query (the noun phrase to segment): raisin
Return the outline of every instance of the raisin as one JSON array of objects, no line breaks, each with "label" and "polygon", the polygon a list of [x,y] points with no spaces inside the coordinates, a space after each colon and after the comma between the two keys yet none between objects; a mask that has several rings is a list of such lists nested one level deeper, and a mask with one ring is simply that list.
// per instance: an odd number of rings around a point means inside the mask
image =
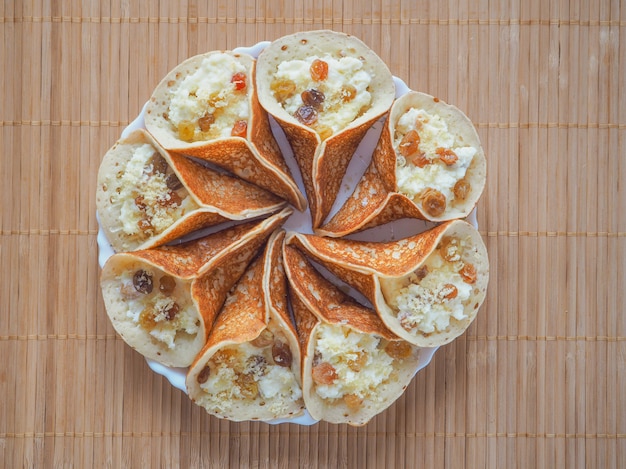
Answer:
[{"label": "raisin", "polygon": [[141,218],[137,223],[138,226],[141,231],[145,234],[149,234],[153,229],[153,227],[150,221],[151,220],[149,220],[145,218]]},{"label": "raisin", "polygon": [[471,187],[468,181],[464,179],[459,179],[454,186],[453,191],[455,198],[461,200],[465,200],[471,191]]},{"label": "raisin", "polygon": [[170,173],[166,178],[166,185],[170,190],[174,191],[179,189],[183,186],[181,182],[175,173]]},{"label": "raisin", "polygon": [[158,153],[154,153],[151,159],[152,170],[150,174],[162,173],[160,174],[165,174],[169,166],[166,160]]},{"label": "raisin", "polygon": [[163,275],[159,280],[159,291],[166,296],[170,296],[173,292],[176,286],[176,282],[174,278],[168,275]]},{"label": "raisin", "polygon": [[146,207],[146,205],[144,201],[144,197],[142,196],[137,196],[134,201],[135,204],[137,208],[141,211],[145,211]]},{"label": "raisin", "polygon": [[416,276],[418,281],[420,281],[424,279],[428,274],[429,273],[429,269],[427,265],[424,265],[415,270],[415,274]]},{"label": "raisin", "polygon": [[258,375],[264,375],[267,367],[267,360],[262,356],[258,355],[254,355],[249,357],[246,361],[246,368],[253,374]]},{"label": "raisin", "polygon": [[301,92],[301,97],[304,104],[310,106],[314,109],[319,111],[322,107],[325,100],[325,96],[324,93],[315,89],[309,89]]},{"label": "raisin", "polygon": [[294,95],[296,91],[296,85],[294,81],[282,79],[283,80],[279,80],[273,81],[270,87],[273,92],[275,97],[279,102],[283,102]]},{"label": "raisin", "polygon": [[311,125],[316,122],[318,117],[317,112],[313,107],[307,105],[303,105],[298,108],[295,113],[295,117],[302,123],[306,125]]},{"label": "raisin", "polygon": [[245,89],[246,87],[246,74],[242,72],[238,72],[233,75],[231,79],[231,83],[233,83],[236,91],[241,91]]},{"label": "raisin", "polygon": [[347,363],[348,367],[353,371],[357,372],[361,370],[363,366],[367,363],[367,354],[365,353],[358,352],[356,358],[353,360],[348,360]]},{"label": "raisin", "polygon": [[448,238],[443,238],[438,247],[440,251],[441,255],[446,261],[451,262],[457,262],[462,258],[458,252],[458,248],[459,248],[457,240],[454,238],[446,237]]},{"label": "raisin", "polygon": [[215,121],[215,118],[213,114],[206,113],[206,114],[199,118],[198,121],[198,125],[200,129],[203,132],[208,132],[211,126]]},{"label": "raisin", "polygon": [[283,367],[291,367],[292,361],[292,354],[288,345],[281,341],[276,341],[272,348],[272,356],[276,365]]},{"label": "raisin", "polygon": [[412,351],[412,347],[409,343],[402,340],[396,340],[394,341],[390,341],[385,347],[385,351],[391,358],[396,359],[403,359],[407,358],[411,355]]},{"label": "raisin", "polygon": [[477,277],[477,271],[475,267],[471,264],[467,263],[463,267],[459,272],[465,283],[472,284],[476,283]]},{"label": "raisin", "polygon": [[437,190],[433,188],[428,188],[424,190],[421,196],[422,201],[422,205],[424,209],[430,216],[434,217],[438,217],[442,215],[445,211],[446,207],[446,201],[445,197],[442,193]]},{"label": "raisin", "polygon": [[398,150],[401,155],[405,157],[412,155],[419,151],[419,147],[420,139],[418,132],[415,130],[411,130],[403,136],[398,147]]},{"label": "raisin", "polygon": [[312,63],[310,67],[310,71],[311,77],[314,81],[322,81],[326,79],[328,75],[328,64],[324,61],[319,59],[315,59]]},{"label": "raisin", "polygon": [[415,153],[415,154],[408,158],[409,162],[415,166],[420,167],[418,168],[423,168],[432,162],[427,158],[425,154],[420,151],[419,151]]},{"label": "raisin", "polygon": [[314,382],[318,384],[325,385],[329,385],[339,378],[334,367],[330,363],[326,362],[322,362],[317,364],[312,367],[312,377]]},{"label": "raisin", "polygon": [[236,137],[240,137],[245,138],[247,134],[247,121],[245,120],[240,120],[235,122],[231,131],[231,136]]},{"label": "raisin", "polygon": [[200,385],[207,382],[211,372],[210,368],[207,364],[200,372],[197,377],[197,381]]},{"label": "raisin", "polygon": [[161,197],[157,200],[160,205],[165,207],[178,206],[182,205],[182,199],[178,193],[174,191],[169,191],[165,197]]},{"label": "raisin", "polygon": [[436,152],[442,162],[444,162],[448,167],[454,164],[458,161],[458,157],[453,150],[445,148],[439,147],[436,150]]},{"label": "raisin", "polygon": [[166,320],[171,321],[173,320],[180,311],[180,307],[177,303],[173,303],[173,304],[163,311],[165,315]]},{"label": "raisin", "polygon": [[135,272],[133,278],[133,285],[137,291],[143,294],[148,294],[152,292],[153,288],[153,284],[152,275],[144,270],[140,269]]},{"label": "raisin", "polygon": [[250,342],[253,346],[259,348],[263,348],[273,343],[274,339],[273,333],[269,329],[264,329],[255,339]]}]

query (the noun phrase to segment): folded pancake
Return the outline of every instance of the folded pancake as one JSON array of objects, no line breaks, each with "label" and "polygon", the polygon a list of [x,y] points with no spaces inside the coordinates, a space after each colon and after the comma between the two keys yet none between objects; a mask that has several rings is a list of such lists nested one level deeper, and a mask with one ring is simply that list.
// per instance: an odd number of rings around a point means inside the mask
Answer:
[{"label": "folded pancake", "polygon": [[113,248],[117,252],[145,249],[168,243],[198,229],[214,225],[231,220],[244,220],[277,211],[286,204],[279,197],[242,180],[213,170],[180,155],[168,153],[145,130],[139,129],[117,142],[105,155],[99,168],[96,201],[101,226]]},{"label": "folded pancake", "polygon": [[325,30],[296,33],[283,37],[271,43],[258,57],[256,79],[260,103],[284,130],[302,174],[303,180],[309,203],[314,227],[318,227],[327,216],[334,202],[350,159],[370,127],[389,110],[395,96],[395,87],[391,73],[383,61],[359,39],[343,33]]},{"label": "folded pancake", "polygon": [[455,220],[443,223],[421,234],[390,242],[368,242],[329,238],[312,235],[293,234],[288,237],[288,244],[295,246],[319,262],[339,278],[363,294],[374,306],[379,315],[388,328],[404,340],[421,347],[434,347],[448,343],[460,335],[469,327],[485,297],[488,282],[489,270],[487,251],[479,233],[471,224],[461,220]]},{"label": "folded pancake", "polygon": [[254,58],[246,54],[227,51],[214,51],[189,58],[170,71],[155,89],[146,107],[145,124],[147,129],[163,147],[168,150],[203,159],[219,166],[242,178],[283,198],[300,210],[305,210],[306,202],[292,177],[270,128],[268,115],[259,104],[254,84],[255,62]]},{"label": "folded pancake", "polygon": [[303,413],[304,405],[300,383],[300,352],[295,329],[290,319],[287,307],[286,279],[282,264],[281,247],[285,232],[280,231],[273,234],[267,244],[264,254],[256,259],[244,274],[228,297],[216,320],[205,347],[189,369],[186,379],[187,392],[192,400],[213,415],[235,421],[250,420],[270,420],[293,417]]},{"label": "folded pancake", "polygon": [[106,261],[101,274],[101,287],[106,310],[113,326],[127,344],[146,357],[168,366],[183,367],[189,366],[206,342],[209,330],[229,291],[242,274],[270,234],[282,224],[290,211],[286,210],[260,222],[248,222],[180,245],[159,247],[148,250],[114,254]]},{"label": "folded pancake", "polygon": [[338,237],[386,223],[401,218],[417,218],[438,222],[466,217],[474,207],[484,188],[486,177],[486,160],[477,132],[469,119],[457,108],[424,93],[410,92],[395,101],[367,170],[351,196],[329,222],[316,232],[321,235]]},{"label": "folded pancake", "polygon": [[313,418],[334,423],[346,423],[352,425],[363,425],[392,404],[403,392],[416,372],[419,356],[419,348],[399,338],[388,329],[374,311],[358,303],[322,276],[297,249],[286,245],[284,249],[285,267],[291,289],[291,301],[302,350],[302,386],[306,407]]}]

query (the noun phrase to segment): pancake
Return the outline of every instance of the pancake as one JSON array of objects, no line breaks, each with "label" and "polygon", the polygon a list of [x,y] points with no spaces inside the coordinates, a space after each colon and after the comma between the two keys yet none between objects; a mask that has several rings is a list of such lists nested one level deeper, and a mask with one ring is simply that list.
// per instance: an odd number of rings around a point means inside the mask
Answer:
[{"label": "pancake", "polygon": [[369,300],[386,326],[404,340],[421,347],[434,347],[446,344],[465,332],[474,319],[485,297],[488,283],[489,271],[487,251],[480,235],[473,226],[461,219],[443,223],[421,234],[390,242],[368,242],[329,238],[313,235],[291,234],[286,241],[320,263],[341,280],[355,288]]},{"label": "pancake", "polygon": [[300,352],[295,329],[290,319],[287,307],[286,278],[282,265],[281,247],[285,232],[280,231],[273,234],[267,244],[264,254],[255,260],[228,296],[205,346],[188,371],[186,381],[187,392],[192,400],[213,415],[235,421],[252,420],[264,421],[299,416],[304,410],[300,381]]},{"label": "pancake", "polygon": [[389,111],[395,95],[395,87],[391,73],[383,61],[360,40],[347,34],[327,30],[294,33],[271,43],[259,56],[257,63],[256,84],[261,105],[277,122],[286,134],[301,172],[311,212],[313,227],[318,227],[327,216],[339,191],[341,182],[351,158],[365,134],[374,123]]},{"label": "pancake", "polygon": [[340,237],[402,218],[417,218],[438,222],[468,217],[482,193],[486,180],[486,161],[479,137],[469,118],[455,107],[424,93],[410,92],[395,100],[368,168],[351,196],[329,222],[316,231],[320,235]]},{"label": "pancake", "polygon": [[260,222],[248,222],[177,246],[164,246],[146,250],[114,254],[106,261],[101,274],[101,289],[107,313],[113,326],[127,344],[146,357],[168,366],[181,367],[189,366],[205,344],[213,322],[228,293],[270,234],[282,224],[291,210],[287,210]]},{"label": "pancake", "polygon": [[165,151],[146,131],[139,129],[117,142],[104,156],[99,169],[96,202],[101,226],[115,252],[140,250],[165,244],[196,230],[231,220],[244,220],[275,212],[285,205],[284,201],[271,193],[239,179],[213,170],[182,156]]},{"label": "pancake", "polygon": [[285,267],[291,289],[291,301],[302,350],[302,385],[306,407],[313,418],[333,423],[346,423],[352,425],[363,425],[392,404],[403,393],[416,371],[420,353],[419,348],[399,338],[389,330],[373,310],[358,303],[323,277],[297,249],[286,245],[284,249]]},{"label": "pancake", "polygon": [[163,147],[170,151],[196,157],[212,163],[286,200],[299,210],[305,210],[306,201],[293,179],[271,130],[267,114],[259,104],[255,87],[255,59],[249,55],[230,51],[213,51],[186,59],[168,73],[156,87],[146,107],[145,118],[146,128]]}]

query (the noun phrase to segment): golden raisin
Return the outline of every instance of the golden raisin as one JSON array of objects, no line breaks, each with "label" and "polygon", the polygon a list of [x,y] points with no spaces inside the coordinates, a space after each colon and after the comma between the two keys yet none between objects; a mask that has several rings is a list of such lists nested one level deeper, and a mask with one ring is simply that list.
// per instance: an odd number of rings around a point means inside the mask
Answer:
[{"label": "golden raisin", "polygon": [[453,189],[453,191],[455,198],[461,200],[465,200],[471,191],[471,187],[469,183],[466,179],[461,179],[457,181]]},{"label": "golden raisin", "polygon": [[459,272],[464,282],[470,284],[474,284],[477,279],[477,271],[475,267],[470,263],[466,263],[463,267]]},{"label": "golden raisin", "polygon": [[237,379],[236,382],[240,389],[240,391],[243,397],[249,399],[253,399],[257,397],[258,393],[258,386],[252,375],[248,374],[240,374]]},{"label": "golden raisin", "polygon": [[145,211],[146,207],[146,205],[144,201],[144,197],[140,195],[135,198],[134,202],[137,208],[141,211]]},{"label": "golden raisin", "polygon": [[354,86],[347,84],[341,87],[341,94],[342,102],[346,103],[351,101],[355,98],[357,93],[357,89]]},{"label": "golden raisin", "polygon": [[405,157],[412,155],[419,151],[419,147],[420,139],[418,132],[415,130],[411,130],[403,136],[399,145],[398,150],[401,155]]},{"label": "golden raisin", "polygon": [[141,218],[137,223],[137,224],[139,228],[142,232],[145,235],[149,234],[152,231],[153,227],[150,221],[146,218]]},{"label": "golden raisin", "polygon": [[235,122],[231,131],[231,136],[236,137],[240,137],[245,138],[247,134],[247,121],[245,120],[239,120]]},{"label": "golden raisin", "polygon": [[422,201],[422,205],[427,214],[433,217],[438,217],[442,215],[445,211],[446,207],[446,201],[445,197],[442,193],[437,190],[433,188],[428,188],[422,192],[421,197]]},{"label": "golden raisin", "polygon": [[412,347],[409,343],[402,340],[395,340],[388,343],[385,348],[385,352],[392,358],[397,359],[403,359],[407,358],[411,355],[412,351]]},{"label": "golden raisin", "polygon": [[427,265],[424,265],[415,270],[415,274],[416,276],[418,281],[420,281],[424,279],[428,274],[429,273],[429,269]]},{"label": "golden raisin", "polygon": [[145,308],[139,315],[139,326],[146,330],[150,331],[156,327],[156,323],[153,311],[149,308]]},{"label": "golden raisin", "polygon": [[438,247],[441,255],[446,261],[451,262],[455,262],[460,261],[461,257],[458,251],[459,248],[457,239],[448,237],[442,239]]},{"label": "golden raisin", "polygon": [[446,300],[450,300],[456,298],[458,294],[458,291],[455,285],[451,284],[445,284],[441,290],[440,293],[441,297]]},{"label": "golden raisin", "polygon": [[173,292],[176,286],[176,280],[171,276],[167,275],[163,275],[159,280],[159,291],[166,296],[170,296]]},{"label": "golden raisin", "polygon": [[408,157],[408,161],[415,166],[420,167],[418,168],[423,168],[432,162],[427,158],[425,154],[420,151],[419,151],[412,155],[413,156]]},{"label": "golden raisin", "polygon": [[362,406],[363,400],[362,398],[355,394],[347,394],[343,396],[343,399],[345,403],[350,410],[354,411],[358,410]]},{"label": "golden raisin", "polygon": [[326,79],[328,75],[328,64],[324,61],[319,59],[315,59],[312,63],[310,67],[310,71],[311,77],[314,81],[322,81]]},{"label": "golden raisin", "polygon": [[215,118],[213,114],[206,113],[206,114],[199,118],[198,121],[198,125],[200,129],[203,132],[208,132],[211,126],[215,121]]},{"label": "golden raisin", "polygon": [[194,123],[190,121],[184,120],[179,124],[178,129],[178,139],[189,142],[193,140],[195,135],[195,127]]},{"label": "golden raisin", "polygon": [[273,81],[270,87],[275,97],[279,102],[283,102],[294,95],[296,91],[296,83],[290,80],[282,79]]},{"label": "golden raisin", "polygon": [[288,344],[277,340],[274,344],[272,348],[272,356],[276,365],[283,367],[291,367],[292,361],[292,354]]},{"label": "golden raisin", "polygon": [[233,83],[236,91],[241,91],[245,89],[246,87],[246,74],[242,72],[238,72],[233,75],[231,79],[231,83]]},{"label": "golden raisin", "polygon": [[354,360],[348,360],[347,364],[349,368],[353,371],[357,372],[361,370],[363,366],[367,363],[367,354],[363,352],[359,352]]},{"label": "golden raisin", "polygon": [[274,337],[272,332],[268,329],[264,329],[255,339],[250,342],[253,346],[259,348],[263,348],[273,343]]},{"label": "golden raisin", "polygon": [[439,156],[440,160],[448,166],[455,164],[458,160],[458,156],[454,152],[454,151],[448,148],[438,147],[436,150],[437,155]]},{"label": "golden raisin", "polygon": [[325,385],[329,385],[339,378],[334,367],[330,363],[326,362],[322,362],[317,364],[312,367],[312,377],[314,382],[318,384]]}]

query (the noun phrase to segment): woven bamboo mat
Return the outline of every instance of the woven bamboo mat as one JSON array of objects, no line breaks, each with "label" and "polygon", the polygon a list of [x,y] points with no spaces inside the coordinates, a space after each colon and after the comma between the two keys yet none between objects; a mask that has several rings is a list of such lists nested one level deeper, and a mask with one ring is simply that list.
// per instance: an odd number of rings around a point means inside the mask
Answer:
[{"label": "woven bamboo mat", "polygon": [[[0,211],[0,459],[6,468],[21,467],[488,467],[626,468],[626,3],[619,1],[381,1],[209,2],[8,1],[0,5],[0,181],[4,203]],[[185,58],[204,51],[248,45],[299,30],[329,28],[355,34],[372,47],[411,88],[427,92],[462,108],[477,125],[489,161],[488,182],[477,217],[490,254],[491,281],[487,299],[470,331],[440,351],[393,406],[361,429],[321,423],[311,427],[224,422],[209,416],[147,367],[144,359],[123,343],[109,324],[99,290],[95,214],[95,179],[100,159],[138,112],[163,74]]]}]

